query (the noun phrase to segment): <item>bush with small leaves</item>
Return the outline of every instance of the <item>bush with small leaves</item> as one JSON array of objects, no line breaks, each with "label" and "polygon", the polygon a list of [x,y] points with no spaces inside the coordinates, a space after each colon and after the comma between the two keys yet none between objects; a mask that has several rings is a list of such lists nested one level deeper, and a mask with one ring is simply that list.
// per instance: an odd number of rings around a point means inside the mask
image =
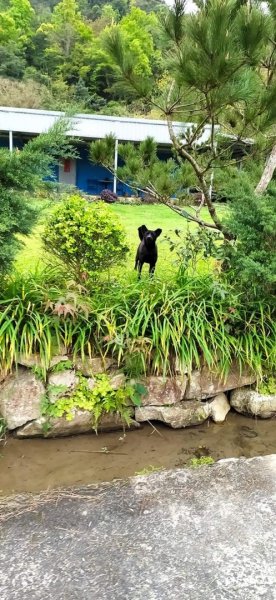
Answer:
[{"label": "bush with small leaves", "polygon": [[103,189],[100,195],[101,200],[109,204],[114,203],[118,200],[118,195],[114,192],[108,189]]},{"label": "bush with small leaves", "polygon": [[57,207],[51,216],[46,226],[43,238],[45,248],[52,253],[63,263],[78,282],[84,282],[90,277],[95,278],[100,273],[118,264],[124,259],[128,249],[124,230],[115,214],[103,202],[89,203],[78,195],[69,198]]}]

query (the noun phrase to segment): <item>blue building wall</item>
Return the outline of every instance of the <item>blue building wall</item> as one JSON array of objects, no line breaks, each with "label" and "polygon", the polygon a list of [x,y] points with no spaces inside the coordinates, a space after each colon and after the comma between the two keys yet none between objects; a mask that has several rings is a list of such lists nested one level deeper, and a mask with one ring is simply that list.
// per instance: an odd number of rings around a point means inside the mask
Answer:
[{"label": "blue building wall", "polygon": [[[113,175],[105,168],[99,165],[92,164],[89,159],[89,153],[88,146],[83,145],[78,149],[79,157],[76,164],[76,185],[78,188],[86,193],[93,195],[99,195],[103,189],[108,189],[113,190]],[[133,191],[126,185],[118,181],[117,184],[117,194],[121,196],[133,194]]]},{"label": "blue building wall", "polygon": [[[13,135],[13,147],[15,148],[22,149],[24,145],[25,142],[22,137]],[[9,138],[8,134],[3,134],[0,138],[0,147],[5,148],[9,148]]]},{"label": "blue building wall", "polygon": [[[113,190],[113,176],[108,170],[101,166],[92,164],[89,159],[89,151],[88,144],[81,144],[78,149],[79,158],[76,159],[76,187],[87,194],[94,195],[99,195],[103,189],[108,189]],[[135,192],[127,185],[117,180],[117,194],[120,196],[129,196],[134,195]],[[14,134],[13,139],[13,147],[16,148],[21,149],[27,141],[26,136],[22,137]],[[59,168],[57,164],[52,170],[52,175],[45,178],[46,181],[59,182]],[[9,147],[9,139],[8,134],[3,134],[0,138],[0,147]],[[168,159],[170,155],[169,150],[165,149],[159,149],[158,153],[158,157],[164,160]],[[119,165],[122,164],[119,158]]]},{"label": "blue building wall", "polygon": [[78,149],[79,157],[76,163],[76,186],[81,190],[92,195],[96,195],[100,193],[103,188],[113,189],[113,177],[106,169],[98,165],[94,165],[89,161],[88,154],[88,146],[82,146]]}]

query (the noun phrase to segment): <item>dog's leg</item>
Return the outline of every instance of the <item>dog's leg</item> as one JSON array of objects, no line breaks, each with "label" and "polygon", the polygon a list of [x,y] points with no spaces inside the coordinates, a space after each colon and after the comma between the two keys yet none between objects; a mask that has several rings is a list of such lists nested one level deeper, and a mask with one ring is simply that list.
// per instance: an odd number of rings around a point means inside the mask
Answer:
[{"label": "dog's leg", "polygon": [[143,265],[144,264],[140,261],[138,261],[138,280],[142,279],[141,278],[141,273]]},{"label": "dog's leg", "polygon": [[155,270],[155,262],[154,264],[150,264],[149,270],[149,274],[152,278],[153,277]]}]

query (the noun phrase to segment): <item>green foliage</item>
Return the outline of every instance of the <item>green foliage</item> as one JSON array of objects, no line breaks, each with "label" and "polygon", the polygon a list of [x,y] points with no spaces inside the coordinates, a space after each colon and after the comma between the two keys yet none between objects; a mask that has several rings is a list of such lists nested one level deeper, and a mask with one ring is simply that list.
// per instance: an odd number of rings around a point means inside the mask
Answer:
[{"label": "green foliage", "polygon": [[90,204],[79,196],[73,196],[57,207],[49,219],[43,236],[43,240],[46,250],[51,252],[70,269],[78,282],[84,281],[89,276],[95,276],[100,272],[107,270],[113,265],[122,262],[128,250],[125,240],[125,233],[119,222],[109,208],[102,202]]},{"label": "green foliage", "polygon": [[163,470],[163,467],[158,467],[153,465],[149,465],[149,466],[142,469],[136,472],[135,471],[135,476],[147,476],[155,472],[157,472]]},{"label": "green foliage", "polygon": [[148,393],[147,388],[142,384],[138,382],[133,382],[132,385],[130,393],[130,397],[132,401],[135,406],[140,406],[141,404],[141,397],[147,395]]},{"label": "green foliage", "polygon": [[44,382],[46,378],[45,370],[44,370],[42,366],[38,365],[33,365],[31,369],[32,373],[34,374],[37,379]]},{"label": "green foliage", "polygon": [[148,15],[143,11],[137,7],[133,7],[128,15],[124,16],[118,26],[118,33],[121,37],[121,42],[125,53],[131,54],[133,63],[132,66],[132,73],[136,76],[151,76],[154,68],[156,68],[156,64],[160,58],[159,54],[156,50],[154,41],[158,33],[158,20],[154,14]]},{"label": "green foliage", "polygon": [[96,432],[101,417],[105,414],[113,413],[118,414],[125,423],[129,426],[131,419],[130,417],[131,413],[129,402],[133,395],[133,388],[129,385],[114,391],[108,376],[104,375],[97,375],[95,386],[91,389],[88,380],[79,375],[79,383],[71,396],[66,396],[58,399],[53,403],[44,401],[42,408],[42,414],[52,418],[58,418],[64,416],[70,422],[74,417],[75,410],[83,410],[91,412],[91,422]]},{"label": "green foliage", "polygon": [[[38,352],[44,372],[49,370],[51,358],[61,346],[65,346],[68,353],[74,355],[110,355],[132,376],[138,378],[144,374],[174,374],[176,363],[189,371],[205,364],[225,377],[235,359],[241,368],[249,365],[261,379],[262,372],[272,370],[275,364],[276,334],[275,315],[269,302],[249,301],[246,296],[211,276],[182,276],[180,280],[167,283],[156,281],[130,283],[126,281],[98,288],[91,296],[83,289],[66,283],[62,273],[47,271],[22,277],[17,275],[7,279],[0,291],[0,370],[7,371],[13,366],[20,354],[30,355]],[[136,392],[141,395],[141,388],[133,390],[133,403],[137,402]]]},{"label": "green foliage", "polygon": [[[158,108],[168,121],[170,134],[178,170],[188,162],[191,167],[215,228],[221,232],[228,242],[234,235],[220,219],[210,196],[210,183],[213,177],[226,169],[233,158],[233,138],[228,138],[228,153],[218,138],[218,124],[223,133],[231,133],[239,140],[249,136],[262,140],[262,151],[270,149],[275,136],[275,76],[276,72],[275,53],[275,11],[270,7],[269,15],[257,6],[241,6],[238,2],[212,0],[197,3],[199,11],[192,15],[186,15],[186,0],[177,0],[169,12],[162,14],[163,51],[162,56],[162,75],[160,80],[149,71],[141,71],[139,81],[135,69],[135,61],[132,63],[133,51],[126,46],[122,32],[111,31],[105,47],[113,62],[114,74],[120,88],[130,91]],[[172,124],[173,119],[193,124],[183,130],[182,136],[176,136]],[[128,159],[132,174],[139,169],[136,160]],[[207,147],[206,136],[202,138],[206,124],[211,125]],[[256,149],[259,161],[262,156],[259,144]],[[185,180],[183,176],[181,188],[185,188]],[[210,227],[210,223],[204,222],[203,226]],[[187,213],[182,210],[182,216],[187,217]]]},{"label": "green foliage", "polygon": [[188,465],[192,468],[198,468],[200,467],[214,464],[215,461],[214,460],[211,456],[203,456],[199,458],[195,458],[195,457],[190,460],[190,465]]},{"label": "green foliage", "polygon": [[227,185],[226,192],[231,201],[229,213],[227,220],[228,227],[236,238],[236,242],[223,247],[223,252],[229,271],[229,277],[236,282],[236,286],[240,288],[250,297],[273,299],[276,289],[276,257],[275,253],[276,243],[276,198],[267,194],[262,196],[256,195],[252,186],[242,176]]},{"label": "green foliage", "polygon": [[[93,332],[95,328],[95,315],[88,318],[89,310],[87,301],[81,296],[79,291],[72,286],[72,282],[66,283],[63,274],[58,270],[47,267],[43,270],[26,275],[16,273],[5,279],[0,289],[0,370],[9,371],[17,360],[18,355],[22,354],[29,356],[38,352],[43,370],[43,376],[46,380],[46,373],[50,366],[51,358],[63,347],[74,352],[82,354],[91,352],[91,345],[93,345]],[[95,342],[95,351],[98,346]]]},{"label": "green foliage", "polygon": [[176,253],[179,270],[178,275],[180,277],[188,271],[195,274],[199,263],[202,259],[206,260],[211,257],[215,257],[218,253],[217,242],[222,239],[219,233],[203,228],[192,231],[188,228],[184,235],[179,229],[175,231],[178,237],[178,241],[176,241],[169,236],[165,236],[165,240],[169,243],[170,251]]},{"label": "green foliage", "polygon": [[[152,137],[147,137],[144,141],[138,144],[126,143],[118,145],[118,153],[124,165],[117,168],[117,176],[125,182],[133,189],[137,192],[141,191],[148,192],[159,202],[169,202],[172,196],[179,194],[184,184],[187,186],[193,182],[192,173],[189,163],[179,166],[174,159],[162,160],[158,158],[158,151],[157,144]],[[105,166],[112,171],[114,166],[115,139],[113,135],[109,135],[102,139],[91,143],[90,148],[90,160],[94,163],[99,163]]]},{"label": "green foliage", "polygon": [[4,418],[1,417],[1,414],[0,416],[0,443],[5,441],[7,432],[8,431],[7,426],[7,425]]},{"label": "green foliage", "polygon": [[0,149],[0,274],[7,273],[10,269],[16,253],[21,246],[16,234],[28,235],[36,221],[38,216],[37,208],[29,198],[27,194],[33,193],[35,189],[42,186],[41,178],[51,175],[53,166],[58,163],[60,157],[72,153],[70,142],[66,137],[69,126],[69,122],[66,118],[56,123],[48,133],[42,134],[26,144],[21,151],[17,150],[10,152],[6,149]]},{"label": "green foliage", "polygon": [[262,394],[272,395],[276,395],[276,377],[272,375],[268,375],[267,377],[266,375],[258,386],[258,391]]},{"label": "green foliage", "polygon": [[91,55],[91,44],[93,37],[91,29],[83,20],[76,0],[63,0],[56,5],[53,11],[50,22],[47,22],[40,25],[38,32],[44,35],[46,43],[44,58],[49,69],[52,69],[56,78],[61,77],[66,81],[78,80],[79,78],[85,76],[89,68],[89,58]]},{"label": "green foliage", "polygon": [[73,364],[71,360],[64,360],[59,362],[50,368],[50,372],[53,373],[59,373],[72,369]]},{"label": "green foliage", "polygon": [[234,358],[242,368],[246,363],[259,374],[266,365],[272,365],[275,358],[275,338],[276,332],[274,315],[269,303],[245,302],[244,297],[236,293],[234,289],[210,276],[196,276],[183,275],[178,283],[165,284],[152,282],[125,286],[123,290],[118,286],[105,295],[105,308],[101,307],[98,317],[98,335],[106,341],[105,352],[110,352],[117,356],[119,362],[126,362],[129,370],[134,361],[129,364],[129,357],[139,357],[139,370],[143,369],[143,373],[167,374],[174,372],[174,360],[187,369],[200,368],[202,362],[212,369],[218,370],[222,375],[226,375]]}]

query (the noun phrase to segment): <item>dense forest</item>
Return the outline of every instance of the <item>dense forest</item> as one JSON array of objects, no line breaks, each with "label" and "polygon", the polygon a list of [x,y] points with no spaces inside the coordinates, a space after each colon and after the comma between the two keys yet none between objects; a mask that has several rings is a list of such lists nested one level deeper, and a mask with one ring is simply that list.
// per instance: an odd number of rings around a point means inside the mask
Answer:
[{"label": "dense forest", "polygon": [[126,49],[131,52],[136,75],[154,77],[161,89],[166,73],[162,58],[162,42],[159,19],[167,9],[164,0],[84,0],[0,0],[0,105],[9,106],[63,110],[71,107],[76,111],[112,114],[149,114],[149,108],[145,102],[135,100],[135,95],[127,94],[116,85],[116,66],[106,48],[107,39],[111,29],[121,35]]}]

